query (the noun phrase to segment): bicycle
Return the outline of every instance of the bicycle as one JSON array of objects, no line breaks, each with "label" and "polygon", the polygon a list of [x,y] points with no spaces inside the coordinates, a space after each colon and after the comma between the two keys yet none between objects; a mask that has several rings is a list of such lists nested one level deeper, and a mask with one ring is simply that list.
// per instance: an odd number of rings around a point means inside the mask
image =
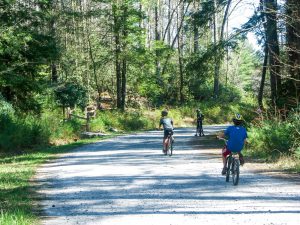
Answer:
[{"label": "bicycle", "polygon": [[166,140],[167,142],[166,147],[166,151],[164,151],[164,154],[167,155],[172,156],[173,152],[173,134],[171,133],[169,133]]},{"label": "bicycle", "polygon": [[233,185],[237,186],[239,182],[240,168],[240,161],[238,157],[238,153],[231,153],[227,156],[226,161],[226,167],[227,165],[226,174],[226,182],[229,182],[230,176],[231,175],[232,177]]},{"label": "bicycle", "polygon": [[[239,153],[237,152],[231,152],[226,158],[226,164],[225,162],[226,168],[226,172],[225,176],[226,178],[226,182],[229,182],[230,178],[230,174],[232,177],[233,185],[237,186],[239,182],[240,172],[240,166]],[[225,141],[225,145],[227,140],[223,138],[218,138]]]}]

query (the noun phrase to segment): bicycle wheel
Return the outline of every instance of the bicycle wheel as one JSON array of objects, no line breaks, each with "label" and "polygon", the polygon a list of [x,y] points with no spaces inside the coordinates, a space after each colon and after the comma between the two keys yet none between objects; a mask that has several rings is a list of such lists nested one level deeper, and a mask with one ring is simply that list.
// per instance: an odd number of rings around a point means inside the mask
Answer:
[{"label": "bicycle wheel", "polygon": [[227,165],[226,174],[226,182],[229,182],[231,167],[231,163],[232,165],[231,160],[231,156],[228,156],[226,160],[226,167]]},{"label": "bicycle wheel", "polygon": [[238,185],[239,180],[239,176],[240,170],[239,171],[240,163],[238,159],[234,159],[233,162],[232,175],[233,185]]}]

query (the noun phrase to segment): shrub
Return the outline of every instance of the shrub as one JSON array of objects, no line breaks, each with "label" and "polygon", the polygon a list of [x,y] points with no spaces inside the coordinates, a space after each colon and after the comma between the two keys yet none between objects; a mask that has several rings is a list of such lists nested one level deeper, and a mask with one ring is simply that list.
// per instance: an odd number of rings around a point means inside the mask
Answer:
[{"label": "shrub", "polygon": [[299,113],[292,113],[290,117],[286,120],[282,121],[276,120],[266,120],[257,125],[252,126],[249,131],[249,139],[251,151],[249,152],[258,156],[263,156],[267,158],[276,158],[282,155],[299,155],[300,143],[300,136],[299,132],[300,128],[300,124]]},{"label": "shrub", "polygon": [[[40,145],[47,144],[49,139],[49,133],[47,129],[41,123],[39,119],[34,117],[28,116],[24,118],[16,117],[16,116],[12,118],[7,116],[5,119],[5,125],[1,125],[2,128],[0,132],[0,149],[4,151],[19,150],[23,148],[31,148],[35,146]],[[1,123],[4,122],[2,119]]]},{"label": "shrub", "polygon": [[44,111],[42,118],[41,117],[41,122],[49,134],[48,142],[54,144],[67,143],[71,141],[72,141],[80,136],[80,134],[84,128],[83,125],[84,121],[79,120],[77,119],[73,119],[66,121],[62,120],[61,117],[60,112],[56,111],[46,111],[45,113]]},{"label": "shrub", "polygon": [[7,152],[13,150],[19,150],[22,148],[31,148],[35,146],[47,143],[49,138],[49,133],[38,117],[30,116],[23,117],[15,115],[15,112],[11,104],[7,103],[0,95],[0,128],[1,126],[0,133],[0,150]]},{"label": "shrub", "polygon": [[127,113],[122,117],[119,118],[120,124],[122,124],[122,128],[125,130],[133,131],[136,130],[141,130],[146,129],[150,127],[149,124],[150,124],[149,122],[141,113],[137,112],[133,112],[131,113]]}]

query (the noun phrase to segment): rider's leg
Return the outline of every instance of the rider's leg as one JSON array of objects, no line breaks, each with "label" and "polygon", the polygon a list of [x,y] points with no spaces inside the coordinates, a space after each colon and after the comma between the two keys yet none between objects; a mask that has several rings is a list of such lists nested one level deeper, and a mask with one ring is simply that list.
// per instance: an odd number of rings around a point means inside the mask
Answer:
[{"label": "rider's leg", "polygon": [[166,138],[164,136],[163,141],[163,151],[167,150],[166,149]]},{"label": "rider's leg", "polygon": [[231,153],[230,152],[227,148],[227,146],[224,146],[223,150],[222,148],[222,158],[223,164],[222,175],[225,175],[226,173],[226,168],[227,170],[226,165],[226,160],[227,156]]},{"label": "rider's leg", "polygon": [[167,148],[168,142],[168,138],[164,138],[164,146],[166,150]]},{"label": "rider's leg", "polygon": [[240,165],[244,165],[245,161],[244,162],[244,158],[241,152],[239,154]]},{"label": "rider's leg", "polygon": [[197,123],[196,132],[195,136],[196,136],[200,135],[199,128],[200,130],[200,125],[198,120]]},{"label": "rider's leg", "polygon": [[204,136],[203,127],[202,121],[200,121],[199,127],[200,127],[199,131],[200,129],[200,134],[198,135],[203,136]]}]

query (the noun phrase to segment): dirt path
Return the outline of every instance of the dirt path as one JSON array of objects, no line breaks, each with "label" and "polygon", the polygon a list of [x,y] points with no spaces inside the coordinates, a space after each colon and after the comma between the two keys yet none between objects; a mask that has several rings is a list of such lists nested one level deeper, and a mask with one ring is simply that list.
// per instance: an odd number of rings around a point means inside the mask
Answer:
[{"label": "dirt path", "polygon": [[[226,184],[224,177],[220,175],[221,169],[220,148],[208,136],[201,138],[193,136],[195,130],[189,129],[177,129],[175,133],[175,151],[172,157],[161,155],[161,132],[157,131],[134,135],[124,136],[82,147],[40,168],[38,174],[39,193],[43,198],[41,205],[43,212],[43,224],[48,225],[69,224],[102,225],[166,225],[233,224],[237,225],[272,224],[280,225],[287,224],[292,225],[299,224],[300,214],[300,183],[296,180],[289,182],[285,179],[277,179],[271,176],[251,172],[247,167],[252,165],[241,168],[241,177],[239,186],[233,186],[231,182]],[[206,134],[211,134],[223,127],[217,126],[205,127]]]}]

